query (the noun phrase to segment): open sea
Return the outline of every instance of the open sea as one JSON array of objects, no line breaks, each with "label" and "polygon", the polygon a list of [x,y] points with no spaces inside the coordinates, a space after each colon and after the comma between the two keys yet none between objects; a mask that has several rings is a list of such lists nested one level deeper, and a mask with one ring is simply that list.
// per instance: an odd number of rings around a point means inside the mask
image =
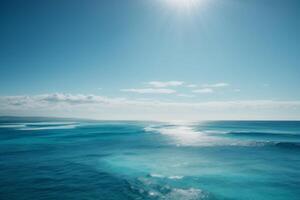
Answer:
[{"label": "open sea", "polygon": [[194,200],[199,199],[250,200],[300,200],[300,121],[214,121],[191,123],[178,122],[174,123],[122,121],[66,121],[60,120],[42,121],[32,121],[28,120],[1,120],[0,125],[0,200],[37,200],[41,199],[84,200],[125,200],[129,199],[144,200]]}]

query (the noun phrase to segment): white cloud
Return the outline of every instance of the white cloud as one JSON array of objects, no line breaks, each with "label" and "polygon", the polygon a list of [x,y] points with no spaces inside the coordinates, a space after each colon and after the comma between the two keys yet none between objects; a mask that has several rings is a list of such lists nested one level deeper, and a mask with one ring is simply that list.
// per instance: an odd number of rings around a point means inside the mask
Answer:
[{"label": "white cloud", "polygon": [[180,81],[169,81],[165,82],[157,81],[150,81],[152,82],[148,82],[148,84],[154,87],[162,88],[164,87],[168,87],[179,86],[183,85],[184,82]]},{"label": "white cloud", "polygon": [[113,103],[117,101],[122,101],[125,99],[123,98],[109,98],[101,96],[93,95],[73,94],[55,93],[53,94],[47,94],[28,96],[1,96],[0,99],[0,105],[5,104],[13,106],[43,106],[46,104],[68,104],[72,105],[85,104],[91,104],[96,103],[109,104]]},{"label": "white cloud", "polygon": [[187,87],[192,88],[194,88],[198,86],[195,84],[188,84]]},{"label": "white cloud", "polygon": [[130,92],[142,94],[171,94],[176,93],[176,90],[163,88],[147,88],[137,89],[131,88],[133,89],[123,89],[120,91],[125,92]]},{"label": "white cloud", "polygon": [[131,100],[123,98],[110,98],[96,95],[72,94],[59,94],[50,94],[27,96],[0,96],[0,115],[24,115],[51,116],[104,119],[121,120],[126,120],[130,119],[135,120],[195,120],[218,119],[300,119],[300,101],[284,101],[262,100],[236,101],[219,101],[197,102],[190,103],[184,102],[170,102],[154,100]]},{"label": "white cloud", "polygon": [[203,88],[201,89],[194,90],[191,92],[195,93],[199,93],[204,94],[212,93],[215,91],[211,88]]},{"label": "white cloud", "polygon": [[230,85],[227,83],[217,83],[213,84],[203,84],[202,87],[207,88],[218,88],[227,87]]},{"label": "white cloud", "polygon": [[187,97],[192,98],[190,97],[195,97],[195,95],[185,94],[179,94],[176,96],[183,97]]}]

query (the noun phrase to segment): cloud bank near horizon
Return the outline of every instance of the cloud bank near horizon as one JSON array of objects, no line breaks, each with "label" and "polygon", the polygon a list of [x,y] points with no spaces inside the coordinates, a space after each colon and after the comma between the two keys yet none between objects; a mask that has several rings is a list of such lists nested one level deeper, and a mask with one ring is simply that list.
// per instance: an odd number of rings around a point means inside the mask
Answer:
[{"label": "cloud bank near horizon", "polygon": [[164,88],[143,88],[141,89],[131,88],[129,89],[121,89],[122,92],[130,92],[142,94],[171,94],[176,93],[176,90]]},{"label": "cloud bank near horizon", "polygon": [[185,83],[182,81],[164,81],[166,82],[160,81],[151,81],[147,83],[150,84],[148,85],[155,87],[161,88],[166,87],[174,87],[183,85]]},{"label": "cloud bank near horizon", "polygon": [[184,102],[152,100],[131,99],[123,98],[112,98],[96,95],[74,94],[55,93],[55,94],[28,95],[18,96],[0,96],[0,115],[19,115],[21,116],[28,115],[72,117],[79,117],[99,119],[107,119],[118,120],[122,119],[127,120],[196,120],[241,119],[300,119],[300,101],[285,101],[263,100],[233,101],[217,101],[195,102]]}]

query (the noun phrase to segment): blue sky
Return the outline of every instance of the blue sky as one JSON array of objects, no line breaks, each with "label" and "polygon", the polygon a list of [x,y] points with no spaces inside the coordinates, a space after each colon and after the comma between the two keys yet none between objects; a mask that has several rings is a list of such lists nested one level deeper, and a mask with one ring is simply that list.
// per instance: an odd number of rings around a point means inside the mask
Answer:
[{"label": "blue sky", "polygon": [[[209,118],[214,119],[243,119],[248,117],[252,119],[278,119],[285,118],[300,119],[300,94],[298,90],[300,83],[300,63],[299,59],[300,45],[300,2],[296,0],[144,0],[89,0],[85,1],[73,0],[20,1],[9,0],[0,2],[1,35],[0,40],[0,95],[2,104],[0,114],[29,115],[72,116],[107,119],[145,119],[157,118],[159,112],[144,112],[148,104],[142,103],[168,103],[197,105],[216,102],[226,106],[233,103],[247,107],[249,102],[255,106],[251,114],[247,109],[241,110],[234,115],[230,114],[231,109],[201,111],[201,118],[194,110],[192,114],[185,106],[178,113],[187,112],[184,118],[199,119]],[[97,99],[104,98],[110,102],[121,101],[125,103],[121,116],[119,108],[100,107],[92,114],[82,112],[82,99]],[[51,101],[51,111],[41,108],[40,101],[45,102],[45,96],[56,99],[56,104]],[[133,101],[141,106],[133,116],[127,102],[131,105]],[[68,104],[69,110],[55,110],[58,104]],[[173,109],[166,109],[165,116],[174,116]],[[93,109],[100,105],[93,103],[88,107]],[[278,113],[269,112],[266,107],[271,107]],[[74,99],[80,100],[80,105],[74,105]],[[263,101],[264,107],[257,108]],[[107,116],[103,114],[104,110],[108,112]],[[12,105],[13,100],[19,102]],[[90,103],[85,101],[84,106]]]}]

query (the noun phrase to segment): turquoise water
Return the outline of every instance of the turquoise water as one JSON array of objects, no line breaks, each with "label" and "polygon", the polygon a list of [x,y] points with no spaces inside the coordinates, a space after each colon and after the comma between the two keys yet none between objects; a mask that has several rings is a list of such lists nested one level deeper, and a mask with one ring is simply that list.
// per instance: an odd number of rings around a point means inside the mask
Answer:
[{"label": "turquoise water", "polygon": [[260,200],[265,199],[279,200],[283,199],[296,200],[300,199],[300,122],[244,121],[225,121],[190,123],[125,122],[46,122],[18,122],[2,121],[0,127],[0,199],[31,199],[101,199],[105,200],[148,199],[182,200],[205,199],[237,199],[246,200],[251,199]]}]

